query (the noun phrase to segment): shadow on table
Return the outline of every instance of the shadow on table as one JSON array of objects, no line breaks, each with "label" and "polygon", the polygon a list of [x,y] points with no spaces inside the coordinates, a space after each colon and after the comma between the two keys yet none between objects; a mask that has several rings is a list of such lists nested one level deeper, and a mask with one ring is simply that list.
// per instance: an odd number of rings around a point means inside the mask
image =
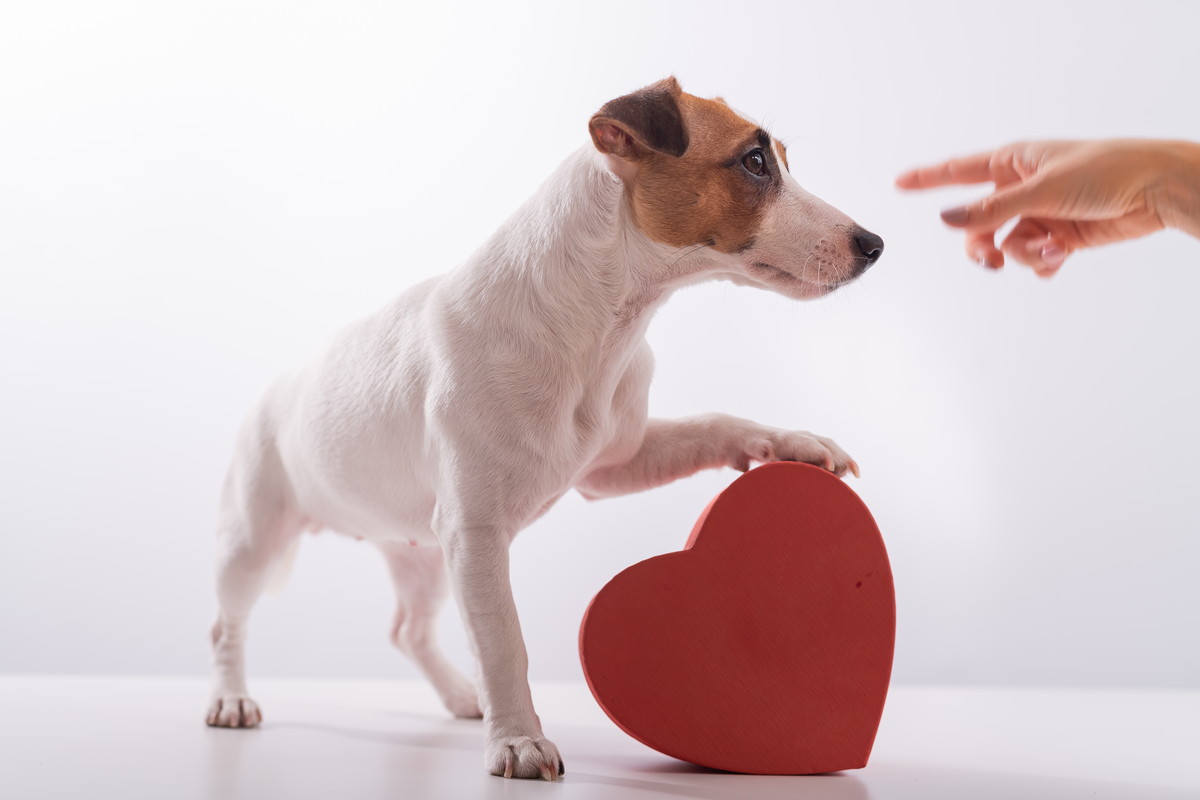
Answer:
[{"label": "shadow on table", "polygon": [[[577,772],[571,775],[572,784],[591,783],[614,788],[613,796],[627,800],[676,797],[721,800],[728,798],[752,798],[756,800],[977,800],[1199,800],[1200,793],[1195,790],[1117,783],[1086,779],[1075,779],[914,766],[871,766],[860,772],[810,776],[759,776],[730,774],[670,760],[661,763],[653,762],[614,764],[620,776]],[[632,772],[646,777],[627,777]]]},{"label": "shadow on table", "polygon": [[880,763],[870,767],[861,774],[870,796],[876,800],[1036,800],[1198,800],[1200,794],[1194,790],[1111,782],[1085,778],[1069,778],[978,770],[957,770],[938,766]]},{"label": "shadow on table", "polygon": [[429,749],[441,751],[482,751],[484,740],[481,723],[476,720],[466,720],[434,719],[430,718],[428,726],[422,731],[366,729],[320,723],[282,722],[264,730],[301,731],[329,734],[348,739],[400,748],[423,750]]},{"label": "shadow on table", "polygon": [[857,777],[847,773],[801,776],[745,775],[702,767],[663,756],[661,760],[617,758],[612,760],[612,774],[574,771],[569,775],[573,784],[594,784],[614,788],[613,797],[628,798],[676,797],[700,800],[727,800],[731,798],[764,800],[871,800],[871,796],[863,782]]},{"label": "shadow on table", "polygon": [[[234,800],[284,797],[294,800],[347,796],[346,785],[359,787],[354,796],[361,799],[411,797],[425,800],[460,799],[462,779],[446,780],[448,770],[477,770],[481,779],[487,777],[482,772],[483,732],[478,721],[410,717],[395,729],[295,720],[267,721],[263,727],[250,730],[208,729],[209,751],[204,796],[213,800]],[[364,793],[362,775],[372,776]]]},{"label": "shadow on table", "polygon": [[547,785],[539,781],[507,781],[485,775],[481,767],[483,732],[478,721],[407,717],[394,728],[366,728],[328,723],[281,721],[255,731],[217,732],[210,753],[209,798],[263,797],[256,789],[280,788],[277,783],[256,787],[256,751],[277,747],[293,752],[287,740],[305,734],[322,756],[309,762],[292,762],[289,797],[323,796],[325,792],[312,793],[331,773],[319,763],[336,764],[335,770],[369,770],[378,777],[380,797],[459,798],[464,785],[471,785],[471,797],[482,800],[531,796],[585,798],[728,800],[971,800],[1198,800],[1200,793],[1192,790],[975,770],[956,770],[933,765],[875,763],[861,771],[810,776],[766,776],[726,773],[647,753],[644,757],[611,750],[608,742],[576,741],[566,753],[567,774],[563,784]]}]

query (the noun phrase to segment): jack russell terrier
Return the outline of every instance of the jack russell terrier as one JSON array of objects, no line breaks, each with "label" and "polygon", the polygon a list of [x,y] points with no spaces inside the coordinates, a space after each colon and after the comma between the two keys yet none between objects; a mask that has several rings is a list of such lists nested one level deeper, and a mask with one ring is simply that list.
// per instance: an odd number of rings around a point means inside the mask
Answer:
[{"label": "jack russell terrier", "polygon": [[[485,766],[495,776],[555,779],[565,771],[558,750],[543,734],[527,681],[527,658],[509,580],[509,547],[514,537],[572,488],[591,499],[642,491],[706,469],[782,460],[809,462],[841,475],[859,470],[851,457],[829,438],[717,414],[674,420],[647,417],[653,361],[644,334],[656,309],[679,287],[719,278],[800,299],[818,298],[857,278],[881,256],[883,241],[802,188],[789,173],[785,146],[723,102],[687,95],[673,77],[605,104],[590,120],[591,143],[568,158],[528,202],[458,269],[409,289],[383,310],[345,330],[317,362],[276,382],[244,424],[223,490],[218,522],[218,616],[212,632],[215,684],[206,723],[222,727],[256,727],[263,715],[247,693],[243,659],[247,617],[273,571],[287,563],[301,533],[326,527],[373,542],[388,562],[398,599],[391,640],[415,661],[455,716],[484,718],[486,738]],[[447,573],[479,666],[479,690],[445,658],[435,641],[434,621],[447,592]]]}]

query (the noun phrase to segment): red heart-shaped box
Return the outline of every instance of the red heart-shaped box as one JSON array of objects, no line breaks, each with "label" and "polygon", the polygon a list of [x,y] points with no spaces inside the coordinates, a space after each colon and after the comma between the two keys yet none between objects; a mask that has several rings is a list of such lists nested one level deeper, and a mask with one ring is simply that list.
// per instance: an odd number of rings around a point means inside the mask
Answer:
[{"label": "red heart-shaped box", "polygon": [[895,635],[894,585],[883,540],[868,510],[854,492],[829,472],[806,464],[778,462],[749,471],[716,497],[699,519],[683,551],[652,557],[619,573],[595,596],[584,617],[580,634],[581,661],[591,691],[608,716],[630,736],[667,755],[707,767],[752,774],[814,774],[866,766],[881,716],[890,679]]}]

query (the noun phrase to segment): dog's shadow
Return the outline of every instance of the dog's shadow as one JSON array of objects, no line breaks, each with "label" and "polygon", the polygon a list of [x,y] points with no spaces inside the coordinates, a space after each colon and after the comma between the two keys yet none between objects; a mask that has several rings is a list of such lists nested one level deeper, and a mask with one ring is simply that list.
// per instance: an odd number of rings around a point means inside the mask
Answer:
[{"label": "dog's shadow", "polygon": [[484,739],[479,720],[450,720],[412,715],[405,715],[411,723],[420,723],[425,730],[418,732],[398,730],[391,731],[306,722],[284,721],[271,726],[270,730],[296,731],[329,734],[361,742],[367,742],[408,749],[422,749],[475,751],[482,747]]},{"label": "dog's shadow", "polygon": [[[207,797],[217,800],[268,797],[342,796],[348,793],[361,797],[457,797],[437,784],[447,764],[455,762],[478,768],[482,759],[470,759],[459,753],[482,753],[484,737],[479,721],[446,719],[431,716],[399,715],[397,726],[384,728],[309,721],[295,717],[269,720],[258,728],[246,730],[209,729],[208,767],[206,771]],[[361,792],[363,774],[370,774],[375,791]]]},{"label": "dog's shadow", "polygon": [[[553,789],[539,781],[504,781],[482,773],[480,761],[485,736],[478,721],[405,714],[389,715],[398,725],[385,729],[289,719],[266,724],[262,729],[217,737],[211,756],[211,797],[240,797],[255,785],[265,753],[249,754],[255,750],[270,750],[297,768],[287,781],[308,787],[326,780],[330,769],[374,772],[385,795],[429,798],[456,797],[464,785],[463,770],[476,770],[468,780],[478,798],[509,798]],[[558,725],[559,741],[566,744],[567,774],[562,788],[575,797],[568,787],[604,787],[604,797],[676,797],[700,800],[726,800],[733,797],[751,797],[757,800],[871,800],[868,791],[857,778],[840,774],[804,777],[739,775],[705,768],[650,753],[640,756],[610,752],[611,748],[586,746],[595,743],[595,730]],[[449,769],[456,774],[452,781],[446,780]],[[596,797],[593,789],[584,796]]]}]

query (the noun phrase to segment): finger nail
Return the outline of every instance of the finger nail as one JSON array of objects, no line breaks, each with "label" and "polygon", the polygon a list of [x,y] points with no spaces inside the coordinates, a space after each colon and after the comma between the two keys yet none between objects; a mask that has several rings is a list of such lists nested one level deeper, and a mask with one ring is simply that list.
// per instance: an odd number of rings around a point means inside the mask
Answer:
[{"label": "finger nail", "polygon": [[1000,266],[993,262],[993,260],[991,256],[985,253],[981,253],[976,256],[977,263],[982,267],[991,270],[998,270]]},{"label": "finger nail", "polygon": [[1046,266],[1054,268],[1061,266],[1067,255],[1064,249],[1056,245],[1050,244],[1041,248],[1040,253],[1041,259]]},{"label": "finger nail", "polygon": [[946,209],[941,212],[941,217],[946,224],[955,225],[963,225],[967,223],[969,216],[966,205],[954,208]]}]

